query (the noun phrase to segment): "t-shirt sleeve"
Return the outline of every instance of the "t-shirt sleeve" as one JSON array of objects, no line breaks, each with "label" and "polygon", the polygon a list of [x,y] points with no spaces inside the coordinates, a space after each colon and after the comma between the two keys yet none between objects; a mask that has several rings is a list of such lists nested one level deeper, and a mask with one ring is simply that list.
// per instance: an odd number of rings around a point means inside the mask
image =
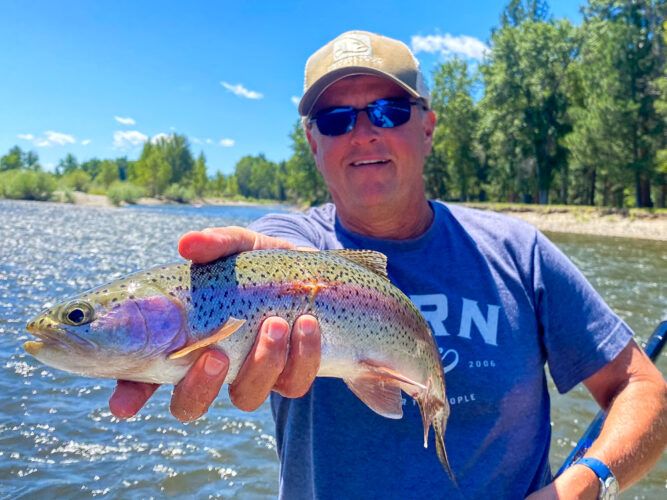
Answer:
[{"label": "t-shirt sleeve", "polygon": [[609,307],[582,274],[559,249],[538,231],[534,249],[534,287],[536,310],[541,328],[541,333],[550,371],[559,392],[564,393],[596,372],[619,354],[633,336],[631,329]]},{"label": "t-shirt sleeve", "polygon": [[254,231],[267,235],[284,239],[292,243],[298,247],[309,247],[320,249],[321,238],[317,230],[307,218],[301,214],[269,214],[251,223],[248,228]]}]

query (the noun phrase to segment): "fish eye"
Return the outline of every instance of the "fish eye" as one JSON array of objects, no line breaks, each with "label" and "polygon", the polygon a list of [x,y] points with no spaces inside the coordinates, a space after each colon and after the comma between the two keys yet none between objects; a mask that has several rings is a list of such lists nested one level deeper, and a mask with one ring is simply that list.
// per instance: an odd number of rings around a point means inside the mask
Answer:
[{"label": "fish eye", "polygon": [[80,301],[71,302],[64,310],[63,317],[64,322],[73,326],[79,326],[88,323],[94,319],[94,311],[91,305],[86,302]]}]

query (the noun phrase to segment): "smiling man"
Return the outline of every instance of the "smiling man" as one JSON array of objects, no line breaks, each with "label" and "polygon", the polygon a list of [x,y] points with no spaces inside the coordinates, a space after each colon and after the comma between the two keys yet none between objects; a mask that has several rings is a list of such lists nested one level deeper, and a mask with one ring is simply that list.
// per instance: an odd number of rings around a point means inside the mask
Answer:
[{"label": "smiling man", "polygon": [[[635,343],[629,327],[614,314],[565,256],[532,226],[512,218],[426,199],[422,175],[425,158],[431,149],[435,119],[417,60],[402,42],[358,30],[342,34],[315,53],[306,64],[305,92],[299,107],[313,155],[335,202],[300,214],[267,216],[247,228],[221,228],[185,234],[178,246],[183,256],[200,263],[244,250],[303,247],[318,249],[367,248],[387,254],[390,280],[408,294],[427,319],[441,351],[451,412],[445,440],[457,485],[443,472],[435,453],[432,435],[427,450],[423,449],[420,410],[406,399],[401,420],[389,420],[370,411],[337,379],[315,378],[320,358],[320,332],[315,318],[303,315],[291,327],[281,318],[266,318],[253,349],[229,390],[232,403],[244,410],[254,410],[271,394],[280,462],[280,497],[289,499],[332,498],[610,498],[643,476],[659,457],[667,440],[667,387],[661,375]],[[562,393],[583,382],[608,415],[606,424],[584,460],[553,480],[548,460],[551,432],[545,362]],[[212,350],[203,354],[174,392],[171,411],[184,422],[201,416],[217,395],[229,365],[225,354]],[[156,387],[120,381],[110,403],[113,413],[124,418],[137,412]]]}]

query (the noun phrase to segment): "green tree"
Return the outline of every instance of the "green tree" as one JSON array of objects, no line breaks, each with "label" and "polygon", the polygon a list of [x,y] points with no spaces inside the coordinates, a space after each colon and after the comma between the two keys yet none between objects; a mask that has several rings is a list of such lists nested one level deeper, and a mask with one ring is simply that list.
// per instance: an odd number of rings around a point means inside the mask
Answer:
[{"label": "green tree", "polygon": [[657,81],[665,72],[665,56],[664,26],[667,16],[667,7],[663,0],[634,0],[630,2],[621,2],[614,0],[590,0],[585,12],[584,28],[587,33],[588,54],[587,63],[596,69],[604,84],[591,89],[592,98],[605,104],[604,108],[615,126],[605,134],[608,147],[619,153],[623,163],[614,173],[621,179],[613,179],[620,184],[628,173],[633,177],[636,206],[652,206],[651,193],[651,182],[658,178],[657,153],[664,144],[663,132],[665,124],[656,107],[658,96]]},{"label": "green tree", "polygon": [[274,162],[267,160],[264,154],[260,154],[253,159],[249,184],[251,196],[262,199],[278,199],[279,190],[278,167]]},{"label": "green tree", "polygon": [[466,61],[455,58],[438,66],[434,74],[434,82],[432,92],[432,108],[437,118],[433,147],[434,152],[432,161],[428,161],[425,166],[426,185],[431,197],[445,197],[447,193],[447,180],[451,180],[452,188],[448,191],[462,201],[469,200],[474,187],[479,192],[479,179],[475,178],[479,170],[479,162],[477,156],[476,132],[478,118],[477,111],[472,95],[474,90],[475,76],[471,75]]},{"label": "green tree", "polygon": [[39,163],[39,158],[37,154],[33,151],[27,151],[24,156],[24,163],[26,168],[35,171],[41,171],[41,166]]},{"label": "green tree", "polygon": [[96,158],[93,158],[81,163],[80,168],[89,174],[93,178],[97,177],[102,163],[101,159]]},{"label": "green tree", "polygon": [[100,163],[97,174],[94,179],[97,183],[107,188],[114,182],[120,180],[118,166],[114,160],[104,160]]},{"label": "green tree", "polygon": [[172,180],[172,170],[171,166],[165,157],[164,149],[160,143],[154,145],[146,141],[139,160],[133,164],[133,168],[130,171],[130,180],[140,185],[145,187],[152,196],[157,196],[163,193]]},{"label": "green tree", "polygon": [[315,163],[300,120],[297,120],[290,135],[293,154],[285,166],[285,178],[284,183],[287,199],[295,201],[302,201],[310,205],[318,205],[330,200],[330,195],[325,182]]},{"label": "green tree", "polygon": [[213,193],[218,196],[225,196],[227,190],[228,184],[228,180],[226,176],[219,171],[217,171],[215,176],[210,182],[210,186]]},{"label": "green tree", "polygon": [[203,196],[205,190],[207,186],[208,180],[206,170],[206,160],[205,156],[203,152],[201,152],[195,163],[193,170],[192,179],[192,186],[194,190],[196,195],[199,197]]},{"label": "green tree", "polygon": [[485,94],[481,105],[485,114],[481,125],[491,147],[491,162],[503,171],[500,184],[515,184],[508,189],[518,188],[526,195],[534,194],[541,204],[547,203],[555,172],[566,167],[566,151],[561,139],[572,129],[567,115],[568,97],[565,82],[568,69],[580,46],[578,31],[567,21],[546,19],[547,10],[546,2],[526,2],[529,8],[520,9],[505,19],[512,19],[511,24],[504,24],[492,34],[493,50],[481,68],[485,85]]},{"label": "green tree", "polygon": [[157,150],[161,152],[164,159],[170,166],[172,174],[171,182],[180,183],[184,183],[191,182],[192,173],[194,168],[194,161],[186,135],[173,134],[166,137],[163,137],[157,140],[155,146]]},{"label": "green tree", "polygon": [[0,158],[0,171],[5,171],[17,169],[20,169],[24,167],[24,154],[19,146],[15,146],[10,149],[8,153]]},{"label": "green tree", "polygon": [[65,158],[61,159],[58,164],[56,171],[59,175],[62,175],[74,172],[75,170],[79,169],[79,165],[75,156],[70,153],[68,153]]}]

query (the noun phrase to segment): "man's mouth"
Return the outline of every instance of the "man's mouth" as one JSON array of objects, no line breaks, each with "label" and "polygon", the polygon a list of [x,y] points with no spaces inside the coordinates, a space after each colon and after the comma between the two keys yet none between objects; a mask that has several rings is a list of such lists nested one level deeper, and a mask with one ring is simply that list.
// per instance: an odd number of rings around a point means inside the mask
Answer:
[{"label": "man's mouth", "polygon": [[351,165],[355,167],[373,165],[383,165],[389,163],[389,160],[375,159],[373,160],[362,160],[356,161],[351,163]]}]

